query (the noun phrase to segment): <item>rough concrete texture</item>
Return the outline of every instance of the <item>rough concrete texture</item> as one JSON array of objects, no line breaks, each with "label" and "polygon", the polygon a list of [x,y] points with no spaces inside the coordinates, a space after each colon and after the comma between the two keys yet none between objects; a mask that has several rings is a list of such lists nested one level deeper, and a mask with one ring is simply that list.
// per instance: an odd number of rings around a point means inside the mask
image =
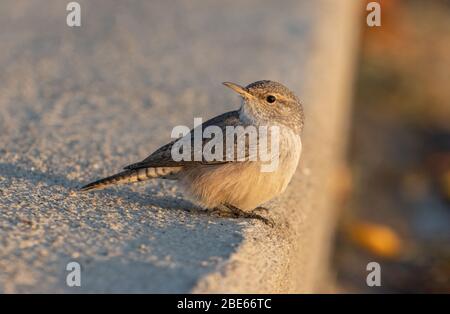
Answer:
[{"label": "rough concrete texture", "polygon": [[[0,292],[310,292],[317,288],[326,267],[329,238],[334,219],[330,179],[341,160],[345,141],[348,96],[357,7],[354,1],[202,1],[79,1],[82,7],[81,28],[71,28],[66,25],[65,1],[4,0],[0,5],[0,169]],[[239,98],[219,84],[227,80],[245,84],[262,79],[271,79],[285,83],[304,100],[307,118],[304,136],[304,152],[299,170],[285,195],[268,205],[278,226],[271,228],[258,221],[213,217],[185,201],[174,183],[157,180],[131,186],[123,186],[89,194],[76,194],[77,187],[90,180],[113,173],[125,165],[139,160],[170,139],[171,127],[182,124],[192,127],[194,117],[208,118],[239,106]],[[82,287],[67,288],[65,267],[70,260],[82,264]]]}]

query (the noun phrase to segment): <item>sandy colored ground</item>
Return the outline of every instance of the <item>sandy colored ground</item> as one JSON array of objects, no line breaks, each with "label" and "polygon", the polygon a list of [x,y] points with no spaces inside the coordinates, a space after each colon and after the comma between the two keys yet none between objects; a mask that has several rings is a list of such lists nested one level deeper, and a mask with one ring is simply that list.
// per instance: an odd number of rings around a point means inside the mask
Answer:
[{"label": "sandy colored ground", "polygon": [[[201,1],[177,2],[171,5],[166,1],[79,1],[82,7],[82,27],[70,29],[66,24],[65,1],[6,0],[0,4],[0,160],[0,292],[137,292],[240,291],[253,292],[310,291],[321,274],[334,218],[326,213],[318,223],[315,215],[331,209],[327,181],[342,156],[348,82],[352,44],[353,9],[332,1],[283,1],[283,6],[274,1],[215,2],[210,6]],[[78,187],[90,180],[113,173],[125,165],[139,160],[168,140],[173,126],[180,124],[192,126],[194,117],[208,118],[239,106],[239,99],[219,83],[227,80],[245,84],[262,79],[271,79],[285,83],[304,99],[308,120],[304,143],[305,153],[298,173],[285,195],[271,205],[278,226],[272,229],[256,221],[219,218],[208,215],[183,199],[176,186],[169,182],[155,181],[82,195],[75,193]],[[82,266],[82,288],[66,287],[66,263],[77,260]]]}]

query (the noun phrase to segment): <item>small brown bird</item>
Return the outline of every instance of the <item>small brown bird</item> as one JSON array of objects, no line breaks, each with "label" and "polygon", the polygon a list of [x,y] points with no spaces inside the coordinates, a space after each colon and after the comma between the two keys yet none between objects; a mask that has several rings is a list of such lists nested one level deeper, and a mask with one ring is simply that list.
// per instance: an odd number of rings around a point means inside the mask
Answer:
[{"label": "small brown bird", "polygon": [[[187,197],[195,203],[205,208],[230,211],[239,217],[258,218],[269,224],[268,219],[255,213],[262,208],[258,206],[284,192],[297,168],[302,148],[301,135],[304,123],[303,109],[298,97],[282,84],[272,81],[264,80],[255,82],[245,87],[229,82],[222,83],[242,96],[243,101],[239,110],[228,112],[213,118],[198,126],[202,132],[209,127],[217,127],[222,131],[223,157],[212,160],[203,156],[199,160],[195,158],[196,148],[191,151],[192,158],[177,161],[173,156],[177,139],[161,147],[142,161],[125,167],[124,171],[103,179],[91,183],[81,188],[82,191],[101,189],[111,185],[136,182],[157,178],[178,180]],[[227,134],[229,127],[242,128],[254,127],[260,130],[263,126],[271,130],[264,135],[256,133],[258,145],[266,140],[273,149],[269,153],[272,161],[276,158],[275,168],[268,171],[262,171],[262,166],[268,162],[258,159],[257,150],[248,137],[237,136],[233,135],[231,145]],[[196,127],[184,137],[190,143],[194,142]],[[243,143],[243,158],[237,158],[236,153],[239,149],[239,143]],[[201,138],[202,143],[200,150],[204,148],[213,138]],[[233,152],[230,159],[230,146]],[[275,142],[279,145],[271,146]]]}]

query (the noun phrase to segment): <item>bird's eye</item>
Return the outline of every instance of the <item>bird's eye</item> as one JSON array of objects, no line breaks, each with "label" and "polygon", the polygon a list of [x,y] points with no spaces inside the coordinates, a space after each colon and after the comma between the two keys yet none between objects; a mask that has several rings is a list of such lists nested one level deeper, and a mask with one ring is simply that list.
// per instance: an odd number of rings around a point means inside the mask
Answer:
[{"label": "bird's eye", "polygon": [[276,101],[276,97],[272,95],[270,95],[266,97],[266,101],[269,103],[274,103]]}]

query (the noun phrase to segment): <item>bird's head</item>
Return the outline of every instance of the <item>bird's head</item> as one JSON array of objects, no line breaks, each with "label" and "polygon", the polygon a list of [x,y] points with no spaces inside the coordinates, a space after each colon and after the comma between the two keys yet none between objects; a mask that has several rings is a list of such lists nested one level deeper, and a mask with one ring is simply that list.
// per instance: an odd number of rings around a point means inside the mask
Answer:
[{"label": "bird's head", "polygon": [[252,120],[253,123],[262,124],[280,124],[289,127],[295,131],[302,132],[304,120],[303,108],[297,96],[282,84],[273,81],[265,80],[255,82],[244,87],[234,83],[228,82],[224,82],[223,84],[239,94],[243,98],[242,106],[239,113],[245,118]]}]

